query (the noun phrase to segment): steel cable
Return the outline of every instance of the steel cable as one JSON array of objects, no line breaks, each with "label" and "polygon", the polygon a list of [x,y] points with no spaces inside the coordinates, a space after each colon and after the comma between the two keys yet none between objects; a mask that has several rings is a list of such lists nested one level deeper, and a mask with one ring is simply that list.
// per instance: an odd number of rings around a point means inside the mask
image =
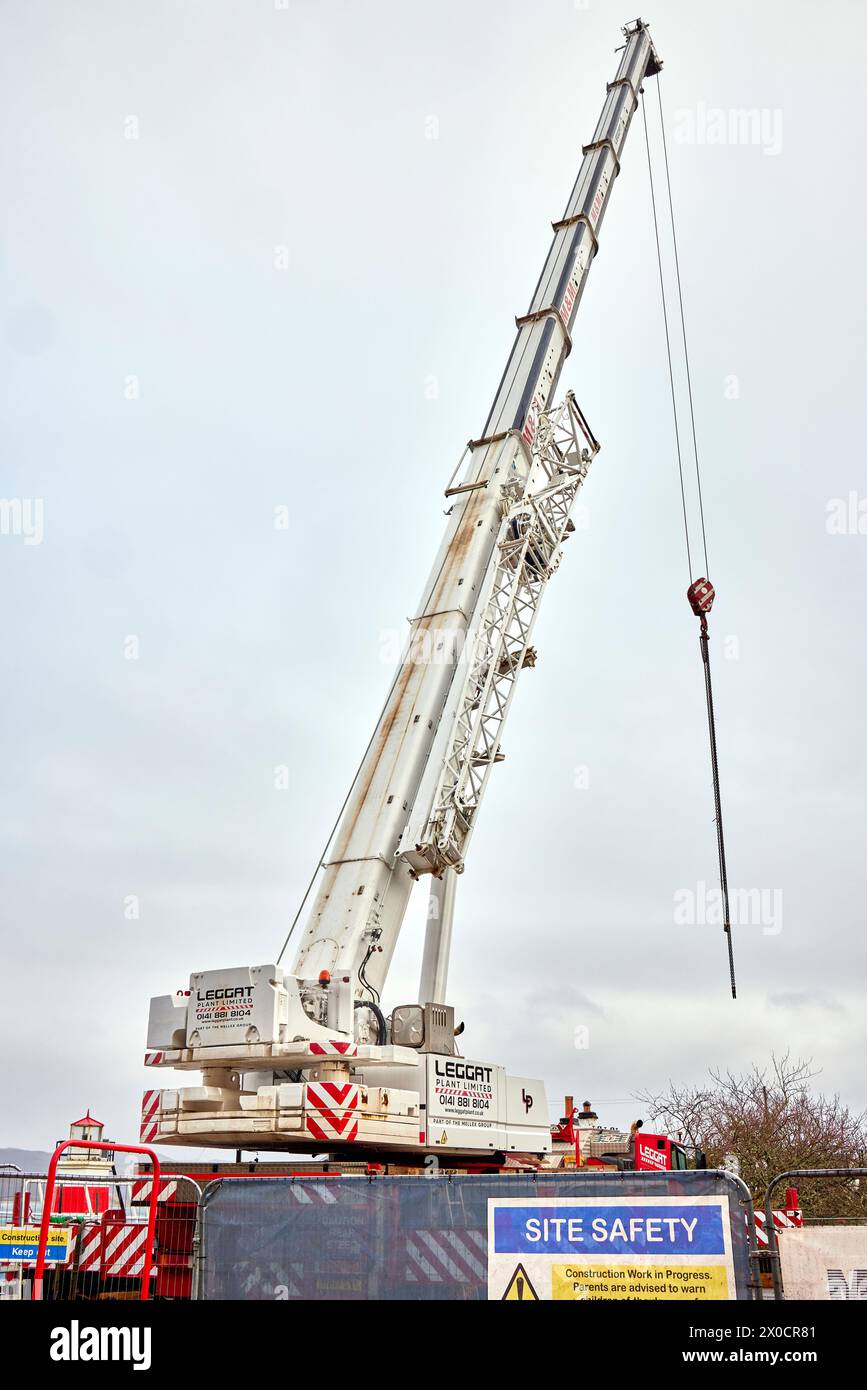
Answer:
[{"label": "steel cable", "polygon": [[[717,746],[709,652],[709,637],[706,614],[694,606],[701,620],[700,646],[704,671],[720,881],[724,922],[723,929],[726,937],[732,999],[737,998],[730,915],[729,895],[721,803]],[[687,509],[665,286],[647,118],[642,89],[642,110],[664,325],[686,546],[690,581],[690,598],[692,603],[693,578]],[[705,577],[709,576],[706,533],[691,377],[668,156],[659,79],[657,75],[657,86],[667,191],[672,233],[672,239],[696,476],[705,571]]]}]

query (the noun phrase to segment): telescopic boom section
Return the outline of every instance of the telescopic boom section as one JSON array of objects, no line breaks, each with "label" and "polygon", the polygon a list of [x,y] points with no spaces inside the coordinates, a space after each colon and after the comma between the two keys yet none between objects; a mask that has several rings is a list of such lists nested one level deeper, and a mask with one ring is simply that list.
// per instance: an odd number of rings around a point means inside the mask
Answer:
[{"label": "telescopic boom section", "polygon": [[[646,26],[639,20],[627,27],[621,59],[562,218],[554,224],[554,238],[527,313],[517,319],[517,335],[481,436],[469,442],[465,471],[446,491],[453,502],[445,535],[411,625],[407,649],[338,828],[291,973],[312,981],[323,971],[352,978],[358,997],[381,991],[414,883],[420,874],[462,869],[464,851],[487,774],[499,757],[499,733],[519,668],[527,662],[527,639],[535,610],[532,586],[517,579],[505,595],[503,530],[514,539],[525,582],[535,568],[542,579],[556,566],[569,512],[540,508],[533,499],[550,498],[552,488],[564,494],[569,505],[582,479],[580,435],[591,444],[583,466],[597,447],[572,401],[554,425],[547,416],[570,344],[572,330],[643,81],[661,67]],[[547,476],[539,476],[540,430],[546,430]],[[491,629],[491,612],[500,605],[500,627]]]}]

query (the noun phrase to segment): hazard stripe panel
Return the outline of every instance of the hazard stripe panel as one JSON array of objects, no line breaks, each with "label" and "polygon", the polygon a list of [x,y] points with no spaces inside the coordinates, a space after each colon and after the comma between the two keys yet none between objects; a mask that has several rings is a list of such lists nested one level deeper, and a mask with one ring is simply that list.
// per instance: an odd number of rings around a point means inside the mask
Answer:
[{"label": "hazard stripe panel", "polygon": [[112,1223],[103,1227],[102,1258],[102,1277],[121,1277],[130,1278],[141,1274],[144,1268],[148,1231],[147,1224]]},{"label": "hazard stripe panel", "polygon": [[[775,1229],[779,1230],[786,1229],[797,1229],[802,1227],[802,1213],[799,1208],[785,1211],[772,1211]],[[757,1243],[760,1247],[767,1247],[769,1243],[765,1225],[765,1213],[760,1211],[754,1212]]]},{"label": "hazard stripe panel", "polygon": [[[132,1184],[130,1195],[130,1203],[149,1203],[151,1197],[152,1179],[148,1178]],[[170,1178],[160,1179],[157,1197],[158,1203],[167,1201],[177,1192],[178,1182]]]},{"label": "hazard stripe panel", "polygon": [[357,1112],[360,1096],[360,1086],[350,1083],[324,1082],[312,1082],[305,1085],[304,1094],[305,1126],[308,1132],[318,1141],[328,1143],[335,1141],[350,1142],[358,1137],[358,1117]]},{"label": "hazard stripe panel", "polygon": [[332,1055],[351,1057],[357,1057],[358,1053],[357,1045],[348,1041],[327,1041],[323,1042],[311,1042],[309,1046],[309,1052],[313,1055],[325,1056]]},{"label": "hazard stripe panel", "polygon": [[147,1090],[143,1095],[141,1115],[140,1136],[141,1142],[146,1144],[155,1139],[158,1131],[157,1115],[159,1110],[160,1100],[160,1092],[156,1090]]},{"label": "hazard stripe panel", "polygon": [[79,1268],[80,1272],[95,1272],[99,1270],[101,1261],[101,1228],[97,1225],[85,1225],[81,1230],[78,1240],[80,1249]]},{"label": "hazard stripe panel", "polygon": [[484,1233],[476,1230],[434,1230],[418,1229],[407,1237],[406,1252],[408,1262],[406,1276],[408,1282],[423,1282],[439,1284],[476,1284],[487,1279],[487,1248]]}]

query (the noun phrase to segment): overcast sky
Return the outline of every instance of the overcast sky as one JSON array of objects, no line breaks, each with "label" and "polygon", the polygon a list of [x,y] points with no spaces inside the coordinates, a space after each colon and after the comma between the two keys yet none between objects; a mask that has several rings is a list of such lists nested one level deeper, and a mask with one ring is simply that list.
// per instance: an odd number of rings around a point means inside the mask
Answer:
[{"label": "overcast sky", "polygon": [[[444,489],[466,439],[479,431],[599,110],[628,10],[612,0],[409,4],[310,0],[86,0],[74,5],[6,0],[2,13],[2,498],[30,501],[0,534],[5,671],[2,727],[3,1144],[47,1148],[88,1105],[117,1139],[136,1139],[149,996],[185,986],[190,970],[273,961],[391,682],[391,633],[404,631],[443,530]],[[625,1124],[637,1111],[631,1093],[791,1051],[816,1059],[823,1088],[865,1105],[865,574],[867,482],[864,476],[864,24],[858,4],[654,2],[646,17],[660,50],[715,603],[711,626],[730,881],[764,907],[734,934],[741,997],[732,1003],[720,927],[677,921],[676,906],[716,886],[716,849],[697,623],[690,610],[643,131],[633,122],[564,374],[603,445],[584,492],[581,524],[545,600],[534,638],[540,661],[522,677],[459,893],[450,997],[466,1024],[466,1054],[545,1078],[553,1111],[566,1091],[595,1100],[602,1119]],[[426,898],[418,889],[388,983],[388,1006],[416,998]],[[651,131],[658,130],[655,87],[647,82]]]}]

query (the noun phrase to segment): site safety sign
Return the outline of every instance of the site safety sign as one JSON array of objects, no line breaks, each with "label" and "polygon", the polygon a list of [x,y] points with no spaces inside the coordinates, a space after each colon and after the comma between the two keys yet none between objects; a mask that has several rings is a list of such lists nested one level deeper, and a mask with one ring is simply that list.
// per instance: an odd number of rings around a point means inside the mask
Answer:
[{"label": "site safety sign", "polygon": [[511,1301],[562,1300],[650,1300],[703,1302],[736,1299],[736,1289],[728,1203],[726,1196],[492,1198],[488,1202],[488,1299]]},{"label": "site safety sign", "polygon": [[[25,1263],[36,1262],[40,1232],[38,1227],[0,1227],[0,1260]],[[69,1254],[70,1230],[64,1228],[50,1226],[46,1248],[46,1262],[65,1263]]]}]

